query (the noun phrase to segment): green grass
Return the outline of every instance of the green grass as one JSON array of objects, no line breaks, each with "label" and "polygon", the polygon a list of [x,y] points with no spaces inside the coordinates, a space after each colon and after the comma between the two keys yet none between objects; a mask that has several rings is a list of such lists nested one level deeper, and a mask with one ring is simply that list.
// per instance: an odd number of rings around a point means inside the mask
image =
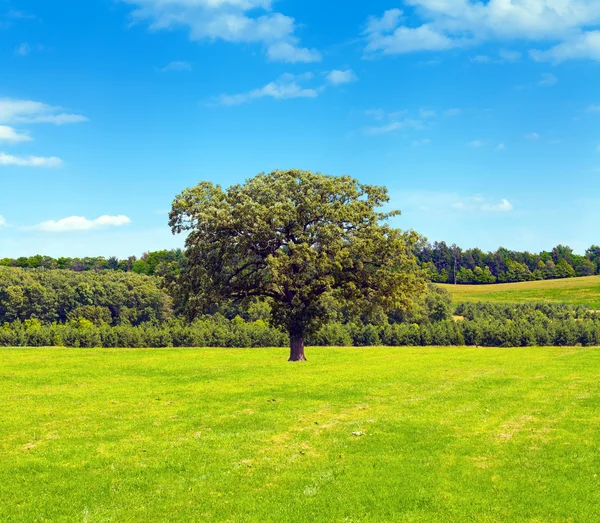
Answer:
[{"label": "green grass", "polygon": [[478,301],[507,302],[527,302],[544,301],[586,305],[596,308],[600,308],[600,276],[591,276],[586,277],[505,284],[483,285],[440,285],[451,293],[455,302]]},{"label": "green grass", "polygon": [[397,348],[362,349],[309,349],[307,364],[286,364],[286,350],[148,350],[0,349],[0,522],[51,522],[206,521],[255,522],[537,521],[600,521],[600,349],[566,348],[491,349]]}]

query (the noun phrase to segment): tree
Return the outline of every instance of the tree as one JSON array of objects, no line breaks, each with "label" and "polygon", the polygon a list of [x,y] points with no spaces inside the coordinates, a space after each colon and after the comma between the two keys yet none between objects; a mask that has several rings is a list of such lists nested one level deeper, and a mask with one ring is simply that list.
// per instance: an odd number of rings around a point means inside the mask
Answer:
[{"label": "tree", "polygon": [[575,270],[573,268],[564,258],[561,258],[556,265],[555,269],[554,274],[556,278],[570,278],[576,276]]},{"label": "tree", "polygon": [[258,297],[265,299],[271,306],[271,324],[285,329],[290,335],[290,361],[305,361],[304,342],[306,336],[315,332],[328,320],[332,298],[349,308],[363,312],[407,308],[425,289],[424,278],[412,250],[419,237],[415,232],[402,232],[383,222],[400,213],[376,211],[389,201],[385,187],[362,184],[348,176],[336,177],[296,169],[262,174],[225,190],[209,181],[185,190],[174,199],[169,223],[174,234],[189,231],[186,241],[186,266],[178,281],[179,299],[191,319],[199,315],[214,303],[229,299],[246,302]]}]

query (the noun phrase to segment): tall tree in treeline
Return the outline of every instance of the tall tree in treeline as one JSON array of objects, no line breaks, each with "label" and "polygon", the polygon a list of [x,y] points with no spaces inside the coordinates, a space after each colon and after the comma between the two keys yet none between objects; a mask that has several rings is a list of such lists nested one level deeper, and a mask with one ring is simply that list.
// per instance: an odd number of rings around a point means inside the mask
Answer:
[{"label": "tall tree in treeline", "polygon": [[189,232],[186,241],[186,268],[178,280],[178,290],[191,318],[203,313],[213,304],[229,299],[247,301],[260,297],[267,300],[271,306],[271,323],[287,330],[290,337],[290,361],[305,361],[304,341],[306,335],[316,331],[329,318],[332,300],[351,309],[370,310],[388,310],[408,308],[425,289],[424,276],[412,251],[419,238],[415,232],[402,232],[384,223],[399,212],[378,212],[389,200],[385,187],[361,184],[349,176],[338,177],[298,170],[287,170],[262,174],[225,190],[209,182],[203,182],[182,192],[173,202],[170,223],[173,233]]}]

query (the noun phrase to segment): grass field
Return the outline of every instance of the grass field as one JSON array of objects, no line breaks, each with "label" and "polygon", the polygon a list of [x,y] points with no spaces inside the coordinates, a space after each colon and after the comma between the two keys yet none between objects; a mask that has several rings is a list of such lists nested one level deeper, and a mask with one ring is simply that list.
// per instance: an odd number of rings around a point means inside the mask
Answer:
[{"label": "grass field", "polygon": [[552,348],[505,349],[380,348],[374,349],[308,349],[308,364],[287,364],[285,350],[140,350],[0,349],[0,521],[33,522],[224,521],[235,522],[542,521],[600,521],[600,349]]},{"label": "grass field", "polygon": [[584,277],[505,284],[483,285],[440,285],[451,293],[455,302],[475,301],[518,302],[547,301],[586,305],[596,308],[600,308],[600,276]]}]

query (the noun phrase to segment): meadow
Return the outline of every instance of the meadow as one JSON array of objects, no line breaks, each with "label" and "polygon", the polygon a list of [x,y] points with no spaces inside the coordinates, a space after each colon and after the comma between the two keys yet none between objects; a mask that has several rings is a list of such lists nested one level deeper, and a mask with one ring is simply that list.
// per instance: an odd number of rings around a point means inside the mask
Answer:
[{"label": "meadow", "polygon": [[583,277],[502,284],[478,285],[457,285],[443,284],[439,286],[451,292],[454,303],[474,301],[509,302],[522,302],[543,301],[585,305],[596,308],[600,308],[600,276]]},{"label": "meadow", "polygon": [[246,522],[531,521],[600,521],[600,381],[600,349],[581,348],[468,349],[464,348],[309,348],[307,364],[287,364],[287,349],[89,349],[0,349],[0,521],[47,522],[209,521]]}]

